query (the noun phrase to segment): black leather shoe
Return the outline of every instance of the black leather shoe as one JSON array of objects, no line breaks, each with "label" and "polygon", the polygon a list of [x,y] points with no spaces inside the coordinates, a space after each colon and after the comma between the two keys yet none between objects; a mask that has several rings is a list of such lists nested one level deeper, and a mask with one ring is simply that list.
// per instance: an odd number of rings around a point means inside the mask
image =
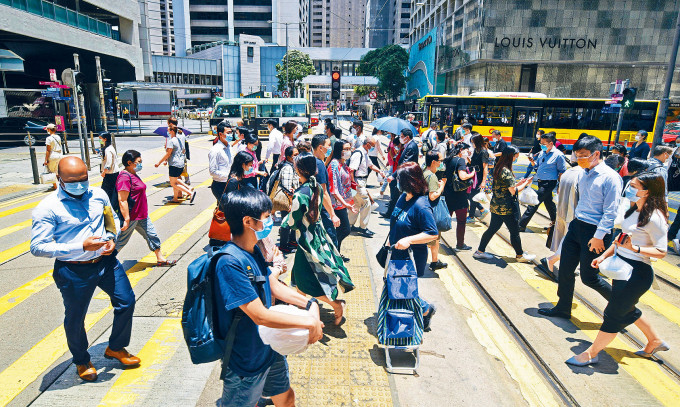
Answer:
[{"label": "black leather shoe", "polygon": [[385,213],[386,212],[382,212],[378,214],[380,215],[379,216],[386,219],[390,219],[390,218],[389,214]]},{"label": "black leather shoe", "polygon": [[361,232],[360,233],[365,236],[370,238],[371,236],[372,238],[375,234],[374,232],[366,228],[366,229],[361,230]]},{"label": "black leather shoe", "polygon": [[553,307],[554,308],[546,308],[538,309],[538,313],[544,316],[551,317],[570,319],[571,317],[570,313],[565,313],[567,312],[560,311]]}]

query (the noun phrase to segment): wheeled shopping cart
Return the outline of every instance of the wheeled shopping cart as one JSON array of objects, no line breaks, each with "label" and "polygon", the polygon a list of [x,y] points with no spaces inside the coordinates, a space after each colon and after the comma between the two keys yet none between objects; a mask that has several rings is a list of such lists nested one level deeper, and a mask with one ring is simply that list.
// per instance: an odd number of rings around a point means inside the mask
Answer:
[{"label": "wheeled shopping cart", "polygon": [[[405,260],[392,259],[394,249],[390,247],[385,264],[384,284],[381,294],[378,312],[378,321],[377,334],[379,343],[385,347],[387,371],[391,373],[410,373],[415,374],[419,364],[419,347],[422,342],[423,334],[423,312],[418,295],[418,278],[412,251],[408,248],[408,256]],[[396,350],[414,354],[414,361],[413,366],[393,367],[389,350]]]}]

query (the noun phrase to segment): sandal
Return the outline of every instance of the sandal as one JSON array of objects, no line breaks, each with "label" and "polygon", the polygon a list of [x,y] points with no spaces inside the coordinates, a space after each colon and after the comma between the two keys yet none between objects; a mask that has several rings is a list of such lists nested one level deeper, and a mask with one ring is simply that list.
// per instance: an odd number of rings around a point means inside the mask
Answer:
[{"label": "sandal", "polygon": [[167,260],[163,261],[158,261],[156,265],[157,266],[172,266],[176,264],[177,262],[177,260]]}]

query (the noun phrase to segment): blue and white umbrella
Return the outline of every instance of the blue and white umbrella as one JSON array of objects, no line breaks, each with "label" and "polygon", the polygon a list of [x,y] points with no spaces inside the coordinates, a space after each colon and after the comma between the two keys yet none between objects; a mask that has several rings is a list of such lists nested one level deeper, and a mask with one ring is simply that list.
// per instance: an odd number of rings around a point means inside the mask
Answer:
[{"label": "blue and white umbrella", "polygon": [[385,117],[376,120],[371,123],[372,126],[377,129],[394,134],[399,135],[403,129],[407,129],[411,130],[414,136],[418,136],[418,131],[411,123],[406,120],[394,117]]}]

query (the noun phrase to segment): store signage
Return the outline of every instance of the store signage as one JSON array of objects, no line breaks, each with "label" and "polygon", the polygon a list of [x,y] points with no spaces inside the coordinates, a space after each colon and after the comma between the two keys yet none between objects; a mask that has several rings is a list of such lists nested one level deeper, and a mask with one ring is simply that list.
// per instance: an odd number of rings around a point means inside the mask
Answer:
[{"label": "store signage", "polygon": [[54,69],[49,69],[50,82],[51,81],[55,82],[57,81],[57,77],[56,70]]},{"label": "store signage", "polygon": [[64,89],[68,89],[69,87],[65,85],[61,85],[61,84],[55,82],[39,81],[39,85],[49,86],[55,88]]},{"label": "store signage", "polygon": [[598,40],[597,39],[581,38],[571,38],[549,37],[538,38],[530,37],[495,37],[495,48],[566,48],[589,49],[596,49]]},{"label": "store signage", "polygon": [[419,42],[418,47],[419,51],[420,51],[432,43],[432,35],[428,35],[428,37],[420,43]]}]

